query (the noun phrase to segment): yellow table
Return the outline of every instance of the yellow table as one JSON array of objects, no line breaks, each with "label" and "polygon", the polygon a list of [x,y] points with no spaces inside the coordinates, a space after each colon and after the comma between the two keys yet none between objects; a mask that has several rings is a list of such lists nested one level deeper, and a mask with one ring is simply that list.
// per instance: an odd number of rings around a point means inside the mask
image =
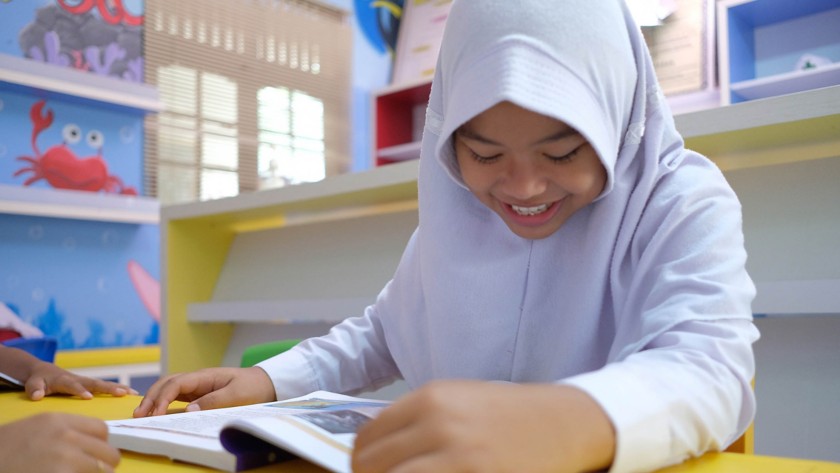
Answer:
[{"label": "yellow table", "polygon": [[[138,396],[127,396],[120,398],[105,396],[98,396],[91,400],[83,400],[75,397],[59,396],[51,396],[33,403],[21,392],[0,392],[0,424],[2,424],[44,412],[65,412],[89,416],[107,420],[112,420],[130,418],[133,411],[142,398]],[[124,451],[121,461],[116,470],[117,473],[185,473],[189,472],[198,473],[219,472],[212,469],[196,465],[172,461],[167,458]],[[256,473],[324,473],[323,469],[302,460],[287,463],[271,465],[249,471]],[[186,403],[174,403],[173,408],[182,407]]]},{"label": "yellow table", "polygon": [[[37,402],[29,401],[22,392],[0,392],[0,424],[9,422],[42,412],[55,411],[87,415],[105,420],[130,418],[133,410],[139,403],[141,398],[137,396],[128,396],[121,398],[102,396],[87,401],[72,397],[52,396]],[[683,464],[661,470],[659,473],[840,473],[840,464],[826,462],[730,453],[715,453],[691,460]],[[123,452],[122,460],[117,469],[117,473],[178,472],[201,472],[205,473],[217,471],[203,467],[182,463],[173,462],[165,458],[128,452]],[[292,473],[323,473],[322,469],[302,460],[276,465],[272,465],[252,470],[255,473],[281,472]],[[174,408],[182,406],[175,403]]]}]

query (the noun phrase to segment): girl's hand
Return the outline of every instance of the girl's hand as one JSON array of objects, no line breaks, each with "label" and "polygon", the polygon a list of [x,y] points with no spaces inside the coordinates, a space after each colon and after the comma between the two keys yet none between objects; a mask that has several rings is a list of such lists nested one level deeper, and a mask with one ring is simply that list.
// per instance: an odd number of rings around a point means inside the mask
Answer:
[{"label": "girl's hand", "polygon": [[166,414],[169,404],[175,400],[190,402],[185,411],[203,410],[274,401],[276,397],[273,383],[266,373],[258,366],[248,368],[210,368],[188,373],[170,375],[159,380],[152,385],[133,414],[134,418]]},{"label": "girl's hand", "polygon": [[494,472],[519,471],[560,473],[596,470],[608,467],[614,457],[615,435],[611,423],[597,404],[584,392],[569,386],[544,384],[523,385],[470,381],[437,381],[429,384],[405,396],[359,430],[352,460],[353,471],[361,473],[388,472]]},{"label": "girl's hand", "polygon": [[0,463],[3,473],[112,473],[120,460],[120,451],[107,443],[107,428],[105,423],[98,419],[62,413],[44,413],[0,426]]},{"label": "girl's hand", "polygon": [[86,399],[91,399],[94,393],[108,394],[119,397],[128,394],[139,394],[128,386],[112,382],[76,375],[53,364],[41,361],[37,361],[32,367],[24,383],[26,392],[31,400],[39,400],[48,395],[55,394],[70,394]]}]

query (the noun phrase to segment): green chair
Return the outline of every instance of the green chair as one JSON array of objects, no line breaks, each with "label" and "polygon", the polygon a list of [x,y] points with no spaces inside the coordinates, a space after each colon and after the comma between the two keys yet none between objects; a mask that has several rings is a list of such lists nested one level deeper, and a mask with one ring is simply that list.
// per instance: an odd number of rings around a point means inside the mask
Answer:
[{"label": "green chair", "polygon": [[302,340],[296,339],[281,340],[258,344],[247,347],[243,352],[240,365],[242,367],[250,367],[262,361],[284,352],[298,344]]}]

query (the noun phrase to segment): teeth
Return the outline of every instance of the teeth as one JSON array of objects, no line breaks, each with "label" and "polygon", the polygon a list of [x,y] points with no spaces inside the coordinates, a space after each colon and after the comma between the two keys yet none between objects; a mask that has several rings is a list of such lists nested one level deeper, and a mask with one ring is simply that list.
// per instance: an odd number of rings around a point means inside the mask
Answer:
[{"label": "teeth", "polygon": [[547,210],[548,206],[547,204],[543,204],[538,206],[532,207],[522,207],[514,205],[511,205],[512,208],[517,214],[525,216],[531,216],[539,214]]}]

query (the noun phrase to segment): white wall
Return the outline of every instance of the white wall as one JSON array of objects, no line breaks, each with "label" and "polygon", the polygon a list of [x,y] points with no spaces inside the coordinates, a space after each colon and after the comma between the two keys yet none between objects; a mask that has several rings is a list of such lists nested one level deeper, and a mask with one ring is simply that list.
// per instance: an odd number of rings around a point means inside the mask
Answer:
[{"label": "white wall", "polygon": [[[762,338],[755,344],[756,364],[756,395],[758,403],[756,422],[756,454],[840,461],[840,325],[840,294],[814,294],[806,301],[798,300],[794,292],[785,301],[797,305],[806,305],[816,297],[825,298],[838,312],[803,316],[795,313],[756,319]],[[744,216],[744,230],[748,255],[747,268],[758,285],[761,298],[761,284],[790,281],[840,281],[840,157],[835,157],[730,171],[725,174],[741,200]]]},{"label": "white wall", "polygon": [[762,336],[755,346],[757,368],[755,382],[758,409],[755,425],[756,454],[825,460],[840,462],[840,314],[825,316],[767,318],[755,320]]}]

